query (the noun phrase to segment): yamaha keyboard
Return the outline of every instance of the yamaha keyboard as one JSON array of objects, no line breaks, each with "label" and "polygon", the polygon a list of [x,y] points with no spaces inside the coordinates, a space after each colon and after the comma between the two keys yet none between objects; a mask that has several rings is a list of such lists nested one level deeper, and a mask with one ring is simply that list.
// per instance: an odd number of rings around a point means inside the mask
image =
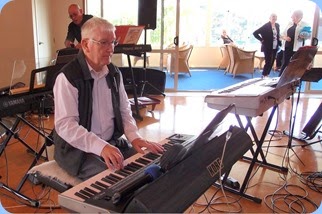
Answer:
[{"label": "yamaha keyboard", "polygon": [[43,91],[39,92],[32,92],[34,93],[27,92],[18,94],[10,95],[6,95],[0,96],[0,118],[6,117],[9,116],[14,116],[15,114],[24,113],[33,110],[39,110],[41,104],[45,101],[47,96],[51,96],[52,92],[53,91]]},{"label": "yamaha keyboard", "polygon": [[[69,210],[82,213],[91,212],[155,212],[166,213],[183,212],[207,190],[213,183],[219,179],[219,170],[223,174],[232,167],[232,165],[242,157],[244,153],[252,147],[252,143],[250,138],[245,131],[237,127],[233,127],[231,137],[228,141],[225,154],[230,154],[223,157],[223,162],[221,165],[221,159],[226,137],[225,133],[213,139],[197,149],[192,151],[190,155],[185,158],[152,182],[135,191],[119,203],[114,204],[108,194],[109,190],[116,185],[123,185],[139,176],[151,163],[158,164],[161,158],[148,152],[146,155],[136,154],[125,161],[128,163],[124,170],[114,172],[107,170],[62,193],[58,197],[59,204]],[[192,137],[181,143],[186,147],[191,147]],[[167,140],[161,142],[167,150],[173,142]]]},{"label": "yamaha keyboard", "polygon": [[217,109],[221,109],[226,106],[233,103],[236,107],[236,111],[233,112],[237,114],[254,117],[261,115],[274,105],[282,103],[285,99],[289,98],[295,91],[300,81],[296,81],[283,85],[282,87],[276,88],[272,87],[276,81],[275,79],[267,79],[255,78],[238,83],[220,90],[211,92],[210,94],[205,96],[205,101],[210,108]]},{"label": "yamaha keyboard", "polygon": [[114,53],[121,53],[129,55],[140,56],[143,54],[141,53],[150,52],[152,51],[152,48],[150,44],[141,44],[139,45],[119,45],[115,46],[114,51]]}]

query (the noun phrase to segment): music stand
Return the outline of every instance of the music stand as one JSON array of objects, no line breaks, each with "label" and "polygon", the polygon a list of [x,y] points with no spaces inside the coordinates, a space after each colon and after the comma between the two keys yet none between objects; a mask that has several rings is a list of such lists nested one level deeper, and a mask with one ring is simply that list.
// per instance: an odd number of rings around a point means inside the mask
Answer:
[{"label": "music stand", "polygon": [[77,55],[79,51],[79,49],[75,48],[64,48],[56,51],[56,54],[55,65],[60,64],[65,64],[69,62],[74,59]]},{"label": "music stand", "polygon": [[[312,140],[316,135],[318,133],[322,126],[321,122],[322,118],[322,101],[321,103],[315,112],[303,128],[301,133],[296,135],[293,135],[292,138],[303,141],[307,142],[307,140]],[[301,81],[312,82],[319,82],[322,78],[322,68],[312,68],[306,72],[301,79]],[[322,140],[317,141],[305,144],[300,146],[305,147],[322,141]]]},{"label": "music stand", "polygon": [[[147,81],[147,77],[146,72],[147,74],[146,65],[146,52],[144,52],[143,55],[143,62],[144,76],[144,80],[141,82],[142,84],[140,96],[142,97],[144,93],[146,85],[150,86],[152,88],[161,94],[165,97],[165,93],[164,93],[156,87],[149,82]],[[147,29],[145,26],[144,31],[144,43],[146,46],[147,42],[146,40],[147,34]]]}]

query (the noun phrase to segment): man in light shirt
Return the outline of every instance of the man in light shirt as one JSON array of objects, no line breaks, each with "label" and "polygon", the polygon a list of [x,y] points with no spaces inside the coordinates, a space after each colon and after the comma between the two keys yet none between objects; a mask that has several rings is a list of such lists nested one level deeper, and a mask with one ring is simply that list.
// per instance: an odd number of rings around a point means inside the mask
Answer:
[{"label": "man in light shirt", "polygon": [[[149,142],[141,137],[132,114],[130,104],[124,86],[121,74],[118,68],[111,63],[111,58],[113,54],[115,45],[117,45],[114,25],[101,18],[93,17],[83,25],[82,30],[81,50],[75,59],[63,67],[55,82],[54,88],[55,114],[55,131],[53,136],[55,144],[55,152],[54,157],[57,163],[70,174],[79,178],[85,180],[102,171],[108,168],[112,170],[124,168],[124,160],[136,152],[144,153],[143,147],[154,153],[163,153],[163,148],[160,144],[153,142]],[[123,137],[123,133],[127,140]]]}]

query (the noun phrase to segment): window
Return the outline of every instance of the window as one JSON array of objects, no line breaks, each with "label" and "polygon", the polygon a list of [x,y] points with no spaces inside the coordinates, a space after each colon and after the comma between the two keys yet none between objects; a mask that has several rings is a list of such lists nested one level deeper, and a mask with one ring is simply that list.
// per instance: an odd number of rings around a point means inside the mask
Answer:
[{"label": "window", "polygon": [[[179,44],[184,42],[193,44],[195,52],[207,48],[212,49],[224,44],[220,36],[224,28],[238,46],[250,50],[260,50],[260,42],[254,38],[253,33],[256,29],[269,21],[269,17],[271,13],[277,13],[277,21],[280,25],[281,32],[291,20],[292,11],[302,9],[304,14],[303,21],[309,23],[313,28],[313,22],[316,4],[309,0],[245,0],[241,1],[231,0],[181,0],[179,6],[180,10],[179,31]],[[152,50],[166,49],[167,46],[172,44],[176,34],[177,0],[158,0],[157,13],[157,28],[154,30],[147,30],[147,43],[152,45]],[[86,13],[106,18],[116,25],[138,24],[138,0],[92,0],[86,2],[87,9]],[[199,67],[204,67],[203,60],[198,59],[194,66]],[[321,44],[321,25],[318,33]],[[163,57],[160,50],[160,68]],[[139,42],[143,43],[143,35]],[[316,59],[321,58],[319,55]],[[311,43],[308,40],[307,44]]]},{"label": "window", "polygon": [[[279,16],[277,21],[280,25],[282,30],[291,19],[292,10],[302,9],[304,13],[304,20],[312,25],[315,8],[315,3],[308,0],[248,0],[239,1],[233,0],[183,0],[180,6],[180,41],[190,42],[199,47],[214,47],[222,44],[220,37],[222,30],[225,29],[236,44],[243,47],[259,49],[258,41],[252,35],[253,31],[268,21],[269,17],[272,12],[276,13]],[[103,17],[107,19],[116,25],[129,24],[137,25],[138,13],[138,0],[92,0],[87,2],[87,13]],[[164,0],[164,44],[168,44],[172,43],[175,33],[176,1],[172,0]],[[157,12],[157,28],[154,30],[149,30],[147,40],[156,48],[160,46],[161,24],[161,1],[159,0]]]},{"label": "window", "polygon": [[312,25],[314,16],[315,7],[315,3],[307,0],[272,0],[268,1],[250,0],[239,1],[229,0],[216,0],[211,8],[211,20],[213,20],[211,26],[211,37],[210,46],[214,46],[222,43],[219,39],[223,29],[226,29],[227,33],[234,41],[237,45],[251,49],[257,49],[260,47],[258,42],[252,35],[253,31],[269,21],[269,17],[271,13],[277,13],[277,21],[280,25],[281,29],[279,30],[283,31],[287,24],[287,23],[291,21],[291,17],[293,10],[302,9],[304,14],[303,20]]}]

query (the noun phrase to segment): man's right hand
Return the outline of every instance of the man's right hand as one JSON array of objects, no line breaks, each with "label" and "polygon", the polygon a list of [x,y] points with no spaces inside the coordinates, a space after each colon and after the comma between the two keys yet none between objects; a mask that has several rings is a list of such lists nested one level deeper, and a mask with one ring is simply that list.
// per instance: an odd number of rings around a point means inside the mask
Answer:
[{"label": "man's right hand", "polygon": [[102,157],[110,170],[118,170],[123,168],[124,167],[123,162],[124,164],[124,158],[122,154],[118,148],[112,145],[108,144],[103,149],[101,153],[101,157]]}]

